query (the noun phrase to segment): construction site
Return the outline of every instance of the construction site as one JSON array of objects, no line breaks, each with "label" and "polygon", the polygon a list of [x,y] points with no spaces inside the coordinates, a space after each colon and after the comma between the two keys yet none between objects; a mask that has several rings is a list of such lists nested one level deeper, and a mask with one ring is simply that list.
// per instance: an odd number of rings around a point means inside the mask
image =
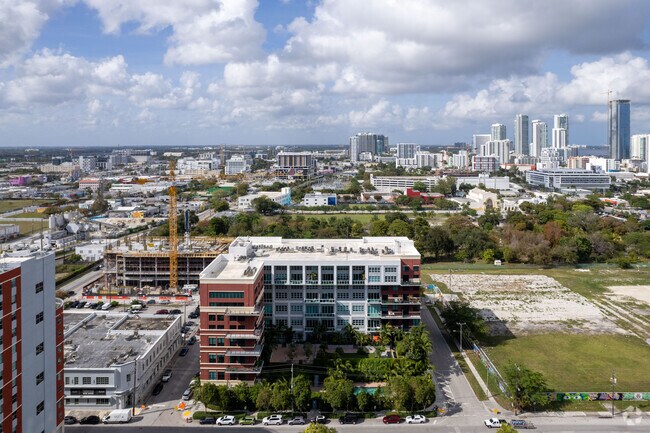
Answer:
[{"label": "construction site", "polygon": [[169,177],[171,184],[169,188],[169,236],[164,238],[141,235],[119,241],[104,253],[104,277],[85,290],[85,294],[138,296],[159,295],[187,294],[197,289],[199,282],[199,274],[219,255],[226,251],[231,239],[198,237],[190,237],[188,231],[179,243],[178,224],[177,194],[175,182],[175,162],[170,160]]}]

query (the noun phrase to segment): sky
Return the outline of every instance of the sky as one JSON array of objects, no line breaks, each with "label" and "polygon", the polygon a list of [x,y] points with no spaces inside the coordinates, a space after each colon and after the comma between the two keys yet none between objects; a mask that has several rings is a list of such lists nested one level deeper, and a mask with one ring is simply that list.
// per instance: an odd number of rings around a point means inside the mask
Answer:
[{"label": "sky", "polygon": [[611,98],[632,100],[632,133],[650,133],[649,1],[633,0],[223,0],[0,0],[0,146],[205,146],[227,144],[261,145],[308,144],[341,144],[358,131],[388,134],[391,143],[408,142],[434,146],[471,141],[473,133],[489,133],[492,122],[506,124],[508,137],[512,138],[516,113],[552,123],[553,114],[569,114],[571,144],[604,145],[607,138],[606,125],[608,90]]}]

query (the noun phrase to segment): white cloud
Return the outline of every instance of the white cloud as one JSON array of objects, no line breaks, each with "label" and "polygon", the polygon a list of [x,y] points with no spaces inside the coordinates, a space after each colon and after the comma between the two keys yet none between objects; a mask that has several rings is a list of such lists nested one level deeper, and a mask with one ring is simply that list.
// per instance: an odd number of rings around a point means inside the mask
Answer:
[{"label": "white cloud", "polygon": [[261,55],[261,47],[266,33],[262,25],[256,21],[254,15],[258,4],[256,0],[178,0],[171,2],[154,2],[150,0],[85,0],[89,5],[97,10],[104,26],[104,30],[109,33],[118,33],[124,24],[130,22],[138,22],[138,32],[147,33],[170,27],[173,31],[169,39],[170,46],[165,56],[165,62],[171,64],[198,65],[250,59]]},{"label": "white cloud", "polygon": [[28,106],[34,103],[38,104],[55,105],[74,100],[82,100],[91,95],[107,93],[120,90],[121,80],[109,79],[106,74],[107,71],[126,71],[126,65],[122,57],[118,56],[97,62],[90,62],[84,59],[67,54],[58,54],[46,49],[26,60],[18,70],[17,77],[5,83],[4,90],[0,95],[7,103],[20,106]]}]

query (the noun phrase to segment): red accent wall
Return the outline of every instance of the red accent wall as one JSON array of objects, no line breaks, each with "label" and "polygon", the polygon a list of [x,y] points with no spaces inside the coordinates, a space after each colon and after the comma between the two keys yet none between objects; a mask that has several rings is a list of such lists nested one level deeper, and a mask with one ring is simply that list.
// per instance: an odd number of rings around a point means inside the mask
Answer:
[{"label": "red accent wall", "polygon": [[[0,274],[0,287],[2,287],[2,296],[1,298],[3,307],[2,326],[2,349],[3,373],[4,384],[2,390],[3,403],[2,412],[4,419],[0,420],[3,431],[12,432],[12,371],[12,322],[11,315],[12,311],[11,302],[11,280],[17,277],[16,302],[16,320],[18,325],[20,322],[21,295],[20,267],[16,268]],[[21,371],[21,360],[22,350],[20,342],[21,334],[21,328],[17,325],[17,369],[16,374],[19,375]],[[17,379],[18,391],[18,404],[20,407],[22,395],[20,375]],[[21,414],[19,409],[17,412],[19,423]],[[19,424],[18,432],[22,431]]]}]

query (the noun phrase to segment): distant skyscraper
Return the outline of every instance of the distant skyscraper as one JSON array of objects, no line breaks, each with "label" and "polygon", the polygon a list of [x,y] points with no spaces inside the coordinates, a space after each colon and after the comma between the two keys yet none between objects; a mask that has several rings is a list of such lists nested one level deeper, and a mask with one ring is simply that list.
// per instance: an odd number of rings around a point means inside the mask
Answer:
[{"label": "distant skyscraper", "polygon": [[491,141],[504,140],[506,139],[506,126],[502,124],[496,123],[498,124],[492,124],[491,127]]},{"label": "distant skyscraper", "polygon": [[500,164],[505,164],[509,163],[510,151],[512,144],[511,140],[492,140],[482,145],[481,150],[481,156],[495,156],[498,160]]},{"label": "distant skyscraper", "polygon": [[352,153],[353,141],[356,142],[356,155],[367,152],[371,153],[373,155],[380,155],[388,149],[388,137],[380,134],[368,133],[360,133],[350,138],[350,146],[351,160],[353,161],[357,159]]},{"label": "distant skyscraper", "polygon": [[[567,114],[560,114],[554,116],[554,124],[553,129],[559,129],[561,128],[566,130],[565,135],[565,141],[566,145],[565,146],[570,144],[569,137],[569,118]],[[561,146],[557,146],[553,141],[553,147],[563,147]]]},{"label": "distant skyscraper", "polygon": [[532,120],[532,140],[530,148],[530,156],[540,157],[542,149],[548,147],[548,125],[544,122],[540,120]]},{"label": "distant skyscraper", "polygon": [[650,134],[638,134],[636,135],[632,135],[631,140],[631,151],[630,158],[638,158],[648,162],[648,155],[650,151]]},{"label": "distant skyscraper", "polygon": [[472,147],[472,152],[476,154],[478,154],[481,150],[481,146],[491,140],[491,135],[489,134],[474,134],[473,136]]},{"label": "distant skyscraper", "polygon": [[397,158],[414,158],[417,151],[419,152],[420,146],[415,143],[398,143],[397,148]]},{"label": "distant skyscraper", "polygon": [[568,133],[567,129],[563,128],[552,128],[552,138],[553,148],[566,148],[568,144]]},{"label": "distant skyscraper", "polygon": [[630,158],[630,100],[614,100],[609,102],[609,137],[610,157],[618,161]]},{"label": "distant skyscraper", "polygon": [[522,114],[517,114],[515,118],[514,131],[514,153],[521,155],[529,155],[529,119],[528,115]]}]

